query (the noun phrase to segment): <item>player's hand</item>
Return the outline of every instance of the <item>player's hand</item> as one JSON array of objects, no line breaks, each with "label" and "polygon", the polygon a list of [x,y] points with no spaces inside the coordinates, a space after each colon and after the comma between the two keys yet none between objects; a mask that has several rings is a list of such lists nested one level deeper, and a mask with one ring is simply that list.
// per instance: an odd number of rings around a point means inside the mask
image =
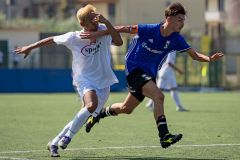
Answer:
[{"label": "player's hand", "polygon": [[88,39],[92,42],[96,42],[96,38],[99,37],[99,32],[97,31],[95,32],[84,32],[80,33],[80,34],[81,39]]},{"label": "player's hand", "polygon": [[98,21],[101,23],[105,23],[104,24],[109,22],[102,14],[98,14],[97,17],[98,17]]},{"label": "player's hand", "polygon": [[89,13],[91,14],[89,15],[92,20],[90,21],[95,24],[99,22],[101,23],[105,23],[104,24],[108,22],[108,21],[102,14],[98,13],[97,13],[91,12],[93,13]]},{"label": "player's hand", "polygon": [[31,50],[28,46],[25,46],[21,47],[17,47],[19,48],[15,49],[15,53],[18,54],[24,54],[24,58],[25,58],[30,54]]},{"label": "player's hand", "polygon": [[221,52],[218,52],[210,56],[210,61],[215,61],[223,57],[225,55]]}]

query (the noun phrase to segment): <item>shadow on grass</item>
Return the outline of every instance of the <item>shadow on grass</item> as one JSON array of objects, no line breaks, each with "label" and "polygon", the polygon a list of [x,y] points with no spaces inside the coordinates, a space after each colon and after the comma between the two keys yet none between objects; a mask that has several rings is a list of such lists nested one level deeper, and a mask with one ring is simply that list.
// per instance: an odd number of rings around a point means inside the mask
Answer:
[{"label": "shadow on grass", "polygon": [[105,157],[93,157],[87,156],[89,157],[85,156],[86,157],[82,156],[84,157],[69,159],[72,160],[225,160],[223,159],[209,159],[203,158],[205,159],[197,158],[180,158],[170,157],[172,158],[166,157],[142,157],[126,156],[121,156]]}]

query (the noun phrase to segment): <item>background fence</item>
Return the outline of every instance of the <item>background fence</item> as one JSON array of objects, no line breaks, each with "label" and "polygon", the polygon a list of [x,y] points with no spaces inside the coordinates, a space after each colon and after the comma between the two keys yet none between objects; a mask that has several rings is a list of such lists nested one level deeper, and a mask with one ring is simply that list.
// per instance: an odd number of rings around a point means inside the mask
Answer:
[{"label": "background fence", "polygon": [[[71,70],[72,69],[0,69],[0,92],[55,92],[73,92],[74,90],[72,85]],[[115,71],[115,73],[119,80],[119,83],[115,84],[111,87],[111,91],[121,91],[126,90],[126,86],[125,73],[122,71]]]},{"label": "background fence", "polygon": [[[9,46],[10,42],[6,40],[0,40],[0,48],[3,53],[3,62],[0,68],[1,69],[0,76],[0,92],[38,92],[36,91],[45,92],[66,92],[73,91],[71,84],[71,75],[70,77],[72,56],[70,52],[66,47],[53,45],[43,47],[38,50],[33,50],[31,55],[27,59],[23,59],[20,55],[20,59],[17,65],[11,65],[9,60],[13,54]],[[240,89],[240,45],[239,47],[240,39],[238,38],[224,38],[213,40],[212,44],[209,48],[209,52],[203,52],[209,54],[218,51],[222,51],[225,53],[225,57],[220,61],[208,63],[203,63],[194,61],[185,53],[181,53],[177,54],[177,58],[176,65],[184,71],[184,75],[182,76],[177,75],[177,81],[180,86],[197,87],[214,87],[230,89]],[[112,52],[112,61],[113,67],[116,71],[117,75],[120,80],[120,84],[112,86],[112,91],[116,91],[125,90],[126,84],[124,71],[125,55],[131,37],[124,37],[124,45],[121,47],[115,47],[116,50]],[[200,37],[187,37],[189,44],[196,50],[201,52],[201,46],[202,42]],[[61,33],[39,33],[39,39],[41,39]],[[67,84],[67,87],[62,85]],[[11,46],[15,46],[12,43]],[[16,35],[18,35],[17,31]]]}]

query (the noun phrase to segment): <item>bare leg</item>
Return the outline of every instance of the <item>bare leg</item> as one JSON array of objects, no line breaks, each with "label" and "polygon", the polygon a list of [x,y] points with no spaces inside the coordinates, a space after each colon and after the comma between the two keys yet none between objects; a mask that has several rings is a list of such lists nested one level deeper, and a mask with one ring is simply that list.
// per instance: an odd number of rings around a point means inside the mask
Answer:
[{"label": "bare leg", "polygon": [[163,108],[164,100],[164,95],[161,91],[156,85],[153,81],[151,81],[147,82],[142,88],[143,94],[144,95],[152,99],[154,103],[154,117],[157,122],[159,116],[165,115],[164,114],[164,106]]},{"label": "bare leg", "polygon": [[89,116],[90,116],[92,112],[94,112],[97,107],[98,103],[98,99],[95,91],[91,90],[86,93],[85,94],[83,98],[84,107],[78,112],[72,121],[72,123],[69,128],[68,133],[67,131],[66,136],[72,138],[80,129],[87,120]]},{"label": "bare leg", "polygon": [[133,111],[141,102],[132,95],[129,92],[123,103],[115,103],[111,105],[111,109],[115,111],[116,114],[120,114],[123,113],[127,114],[131,114]]}]

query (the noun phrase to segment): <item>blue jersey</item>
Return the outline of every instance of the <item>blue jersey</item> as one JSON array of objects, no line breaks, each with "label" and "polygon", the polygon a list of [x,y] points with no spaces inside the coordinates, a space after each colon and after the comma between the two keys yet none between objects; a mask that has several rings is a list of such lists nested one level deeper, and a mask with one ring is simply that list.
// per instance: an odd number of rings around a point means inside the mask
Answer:
[{"label": "blue jersey", "polygon": [[182,52],[187,50],[191,48],[190,47],[179,33],[175,32],[171,34],[171,35],[167,37],[163,37],[160,32],[160,28],[162,24],[161,23],[159,24],[139,24],[138,27],[138,35],[135,36],[130,43],[128,51],[125,57],[126,61],[126,70],[127,74],[133,70],[137,68],[141,69],[150,76],[152,76],[155,80],[158,69],[160,69],[167,57],[167,54],[171,52],[172,51],[178,51]]}]

